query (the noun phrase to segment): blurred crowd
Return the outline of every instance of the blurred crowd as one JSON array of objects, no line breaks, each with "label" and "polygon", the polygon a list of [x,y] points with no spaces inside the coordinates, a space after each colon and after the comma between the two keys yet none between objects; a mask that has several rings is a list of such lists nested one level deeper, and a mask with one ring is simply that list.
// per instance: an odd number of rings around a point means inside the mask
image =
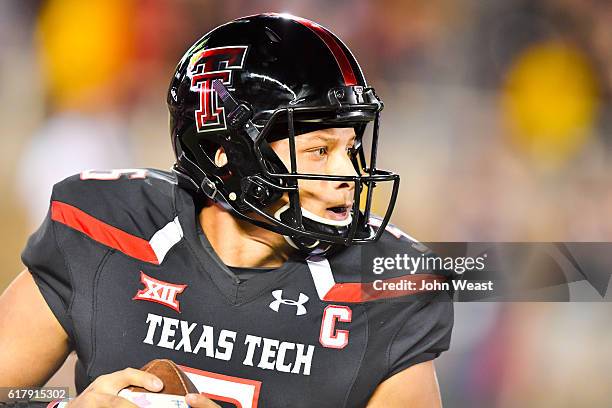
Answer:
[{"label": "blurred crowd", "polygon": [[[421,241],[612,241],[612,172],[612,2],[593,0],[308,0],[227,0],[221,3],[208,0],[8,0],[0,2],[0,191],[0,220],[6,231],[0,249],[4,269],[0,277],[1,291],[21,268],[18,255],[28,234],[40,223],[46,211],[52,183],[83,169],[150,167],[168,169],[173,161],[167,127],[165,92],[175,65],[188,45],[214,26],[233,18],[266,11],[288,12],[318,21],[339,35],[355,53],[368,79],[385,102],[378,165],[398,171],[403,179],[393,222]],[[458,304],[453,347],[438,363],[445,404],[450,407],[610,406],[612,356],[608,346],[611,336],[609,303],[556,305]]]}]

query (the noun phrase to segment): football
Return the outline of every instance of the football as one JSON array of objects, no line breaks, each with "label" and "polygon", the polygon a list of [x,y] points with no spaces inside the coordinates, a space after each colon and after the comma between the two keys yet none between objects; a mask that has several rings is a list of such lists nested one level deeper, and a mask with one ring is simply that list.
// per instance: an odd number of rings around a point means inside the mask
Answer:
[{"label": "football", "polygon": [[169,407],[182,408],[188,408],[189,406],[186,402],[184,396],[188,393],[198,393],[197,389],[182,370],[173,362],[173,361],[166,359],[156,359],[151,361],[140,369],[155,375],[162,380],[164,384],[163,388],[158,392],[152,392],[141,387],[133,386],[127,387],[120,391],[118,395],[127,400],[142,408],[165,408]]},{"label": "football", "polygon": [[[189,393],[198,393],[197,389],[187,376],[172,360],[166,359],[156,359],[149,362],[140,369],[154,375],[161,379],[164,385],[162,390],[157,393],[166,394],[184,396]],[[128,390],[134,392],[150,393],[151,392],[141,387],[133,386],[125,388]]]}]

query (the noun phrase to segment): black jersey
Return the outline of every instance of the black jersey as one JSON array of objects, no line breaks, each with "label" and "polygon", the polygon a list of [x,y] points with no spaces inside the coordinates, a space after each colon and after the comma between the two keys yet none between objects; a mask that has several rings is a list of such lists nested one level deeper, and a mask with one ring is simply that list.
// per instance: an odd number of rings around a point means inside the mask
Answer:
[{"label": "black jersey", "polygon": [[[82,392],[96,377],[128,367],[138,368],[154,358],[171,359],[184,369],[201,392],[226,406],[259,407],[363,407],[379,383],[411,365],[433,359],[449,347],[453,318],[452,303],[440,293],[401,294],[363,290],[377,276],[363,271],[363,246],[352,246],[328,258],[290,259],[279,269],[240,280],[221,261],[202,232],[191,195],[178,187],[172,174],[155,170],[125,170],[106,172],[88,172],[64,180],[54,187],[49,214],[40,228],[30,238],[22,257],[54,314],[68,334],[78,357],[75,374],[77,392]],[[403,252],[418,254],[419,246],[399,234],[385,233],[379,242],[367,246],[369,251],[383,256]]]}]

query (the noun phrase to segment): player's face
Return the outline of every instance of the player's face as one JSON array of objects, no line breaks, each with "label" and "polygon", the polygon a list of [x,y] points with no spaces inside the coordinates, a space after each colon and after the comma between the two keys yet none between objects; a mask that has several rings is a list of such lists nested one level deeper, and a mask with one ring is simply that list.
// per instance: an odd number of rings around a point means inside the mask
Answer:
[{"label": "player's face", "polygon": [[[350,158],[355,144],[356,135],[353,128],[328,128],[307,133],[296,136],[295,141],[297,172],[304,173],[330,175],[353,176],[357,174]],[[344,220],[349,216],[352,205],[355,185],[351,182],[312,180],[299,180],[300,203],[303,208],[321,217],[333,220]],[[290,150],[288,138],[270,143],[273,149],[289,170],[290,166]]]}]

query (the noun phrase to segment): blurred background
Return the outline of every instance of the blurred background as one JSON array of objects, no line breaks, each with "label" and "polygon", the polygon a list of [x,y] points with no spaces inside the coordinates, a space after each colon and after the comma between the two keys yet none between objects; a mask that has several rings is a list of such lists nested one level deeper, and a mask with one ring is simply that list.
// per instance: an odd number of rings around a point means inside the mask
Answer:
[{"label": "blurred background", "polygon": [[[0,292],[22,268],[19,256],[27,237],[45,216],[52,183],[86,168],[170,167],[173,161],[167,127],[166,90],[175,65],[188,46],[214,26],[240,16],[269,11],[287,12],[315,20],[338,34],[355,53],[369,81],[385,102],[379,158],[380,167],[396,169],[403,178],[393,222],[421,241],[612,241],[612,2],[595,0],[334,0],[224,0],[2,0],[0,6],[0,222],[5,232],[0,239]],[[436,361],[445,407],[612,407],[612,309],[608,303],[457,303],[452,349]],[[50,383],[72,386],[73,355]]]}]

